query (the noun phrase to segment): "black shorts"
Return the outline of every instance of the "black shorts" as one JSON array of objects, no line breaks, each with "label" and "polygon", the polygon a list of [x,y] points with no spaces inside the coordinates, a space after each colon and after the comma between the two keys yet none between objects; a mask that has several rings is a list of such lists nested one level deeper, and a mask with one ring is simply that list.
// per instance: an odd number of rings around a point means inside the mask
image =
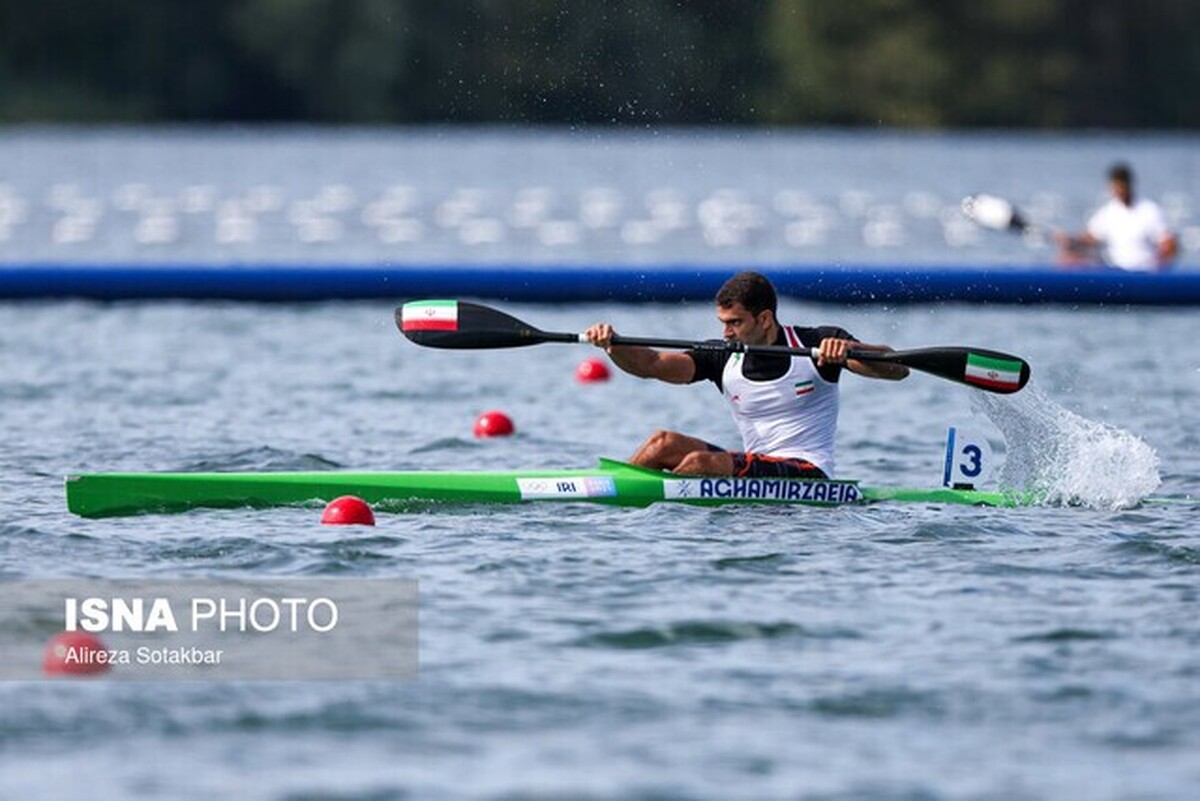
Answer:
[{"label": "black shorts", "polygon": [[805,459],[792,457],[774,457],[754,453],[730,452],[733,462],[733,473],[735,477],[826,479],[826,474],[818,467]]}]

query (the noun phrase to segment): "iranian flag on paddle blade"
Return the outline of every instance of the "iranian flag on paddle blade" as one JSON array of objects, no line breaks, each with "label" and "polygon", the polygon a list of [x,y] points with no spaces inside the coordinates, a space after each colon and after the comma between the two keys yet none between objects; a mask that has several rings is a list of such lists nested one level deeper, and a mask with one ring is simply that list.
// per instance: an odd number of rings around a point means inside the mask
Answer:
[{"label": "iranian flag on paddle blade", "polygon": [[433,300],[406,303],[402,309],[402,331],[438,330],[447,331],[456,331],[458,326],[458,306],[457,301],[449,300]]},{"label": "iranian flag on paddle blade", "polygon": [[1020,383],[1022,363],[1018,361],[993,358],[976,354],[968,354],[964,380],[970,384],[1002,390],[1016,390],[1020,388]]}]

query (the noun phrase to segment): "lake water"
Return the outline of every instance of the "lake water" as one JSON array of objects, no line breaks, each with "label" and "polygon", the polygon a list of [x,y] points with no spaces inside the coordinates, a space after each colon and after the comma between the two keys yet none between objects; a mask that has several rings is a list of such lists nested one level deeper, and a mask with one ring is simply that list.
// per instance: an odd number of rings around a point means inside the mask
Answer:
[{"label": "lake water", "polygon": [[[838,445],[839,475],[882,485],[937,486],[947,424],[975,425],[1007,462],[999,480],[1034,483],[1077,504],[1011,510],[897,504],[835,509],[538,506],[440,509],[380,516],[375,529],[320,526],[318,508],[231,510],[87,521],[66,513],[61,477],[89,470],[506,468],[588,466],[600,455],[626,457],[649,431],[668,426],[732,445],[735,429],[712,386],[670,387],[617,375],[609,384],[579,385],[573,369],[589,350],[562,345],[496,353],[420,350],[396,334],[390,304],[0,303],[0,498],[0,572],[5,580],[52,577],[417,579],[420,584],[420,678],[405,682],[153,683],[86,681],[0,683],[0,798],[555,799],[1188,799],[1200,784],[1200,544],[1194,504],[1138,504],[1140,496],[1200,496],[1200,360],[1187,348],[1197,329],[1190,310],[927,306],[846,308],[785,301],[780,317],[799,323],[838,323],[864,339],[901,347],[966,343],[1017,353],[1033,364],[1034,382],[1020,394],[985,404],[969,389],[918,373],[899,384],[845,377]],[[463,134],[428,134],[415,156],[383,133],[295,134],[272,148],[249,136],[262,158],[219,180],[221,194],[269,181],[309,194],[328,181],[350,182],[361,200],[396,178],[372,170],[386,152],[443,197],[465,185],[525,186],[513,163],[485,170],[490,144]],[[1109,158],[1145,140],[962,139],[812,135],[830,154],[810,170],[831,187],[836,163],[892,163],[888,185],[852,184],[888,196],[915,174],[948,203],[969,180],[911,164],[894,150],[993,152],[997,164],[1042,164],[1034,185],[1093,183]],[[580,174],[578,137],[562,135],[544,141],[551,175],[577,188],[614,182],[612,164],[640,152],[620,191],[635,198],[672,165],[670,186],[715,188],[746,177],[745,191],[769,196],[785,179],[731,168],[749,144],[771,147],[806,136],[652,139],[635,148],[626,137],[596,143],[599,178]],[[128,172],[107,161],[95,183],[65,162],[106,147],[144,164],[157,193],[205,179],[197,144],[168,174],[158,170],[179,134],[7,133],[27,157],[4,178],[22,198],[42,197],[38,176],[80,181],[79,194],[107,198]],[[605,318],[630,335],[700,338],[719,333],[709,305],[505,306],[546,330],[575,330]],[[511,439],[474,440],[474,416],[491,407],[508,411],[519,429]],[[1156,167],[1148,151],[1131,154],[1151,186],[1183,192],[1186,173]],[[5,611],[0,626],[9,642],[49,639],[55,622],[16,620]],[[1031,184],[1000,170],[969,182],[1024,198]],[[139,246],[96,240],[77,251],[83,259],[131,258]],[[37,251],[32,210],[5,255]],[[158,254],[226,259],[220,247],[188,243]],[[1162,139],[1163,165],[1195,158],[1180,140]],[[326,154],[308,169],[291,160],[299,149]],[[898,251],[900,261],[936,257],[919,245]],[[709,152],[719,183],[691,168]],[[238,136],[222,135],[212,148],[235,148]],[[58,142],[72,159],[52,160]]]}]

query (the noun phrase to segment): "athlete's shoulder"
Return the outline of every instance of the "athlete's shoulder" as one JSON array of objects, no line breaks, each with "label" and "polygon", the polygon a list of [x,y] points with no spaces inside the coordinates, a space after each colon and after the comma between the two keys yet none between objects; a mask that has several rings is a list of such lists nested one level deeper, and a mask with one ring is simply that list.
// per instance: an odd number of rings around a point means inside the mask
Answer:
[{"label": "athlete's shoulder", "polygon": [[842,327],[830,325],[824,325],[809,327],[788,325],[784,327],[790,339],[794,337],[802,347],[817,347],[823,339],[829,338],[857,340],[852,334]]},{"label": "athlete's shoulder", "polygon": [[[726,364],[730,357],[731,351],[723,347],[723,340],[711,340],[697,347],[684,352],[690,357],[695,365],[695,371],[690,383],[706,380],[710,380],[721,387],[721,378]],[[713,347],[704,347],[704,344],[712,343]]]},{"label": "athlete's shoulder", "polygon": [[1150,199],[1142,199],[1137,202],[1134,212],[1144,219],[1154,222],[1166,222],[1167,218],[1162,206]]}]

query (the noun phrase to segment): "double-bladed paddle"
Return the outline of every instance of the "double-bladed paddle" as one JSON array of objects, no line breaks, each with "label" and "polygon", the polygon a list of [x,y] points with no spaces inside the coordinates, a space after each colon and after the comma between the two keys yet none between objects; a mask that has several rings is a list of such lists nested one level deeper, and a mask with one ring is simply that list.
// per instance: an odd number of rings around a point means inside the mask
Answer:
[{"label": "double-bladed paddle", "polygon": [[1064,264],[1074,264],[1096,260],[1104,264],[1103,254],[1096,253],[1090,245],[1083,244],[1074,237],[1061,237],[1053,229],[1031,222],[1010,202],[1002,198],[986,194],[978,194],[965,197],[961,204],[964,215],[983,227],[999,231],[1009,231],[1039,239],[1054,239],[1062,250],[1061,257]]},{"label": "double-bladed paddle", "polygon": [[[406,303],[395,310],[396,324],[406,338],[418,345],[449,349],[483,349],[521,347],[553,342],[568,343],[588,342],[584,334],[543,331],[496,309],[474,303],[452,300],[420,300]],[[1005,394],[1016,392],[1025,386],[1031,376],[1028,363],[1016,356],[984,349],[961,347],[933,347],[900,351],[850,350],[846,358],[862,361],[894,363],[987,391]],[[698,341],[613,335],[612,344],[634,346],[816,357],[819,349],[766,345],[752,345],[730,340],[712,340]]]}]

